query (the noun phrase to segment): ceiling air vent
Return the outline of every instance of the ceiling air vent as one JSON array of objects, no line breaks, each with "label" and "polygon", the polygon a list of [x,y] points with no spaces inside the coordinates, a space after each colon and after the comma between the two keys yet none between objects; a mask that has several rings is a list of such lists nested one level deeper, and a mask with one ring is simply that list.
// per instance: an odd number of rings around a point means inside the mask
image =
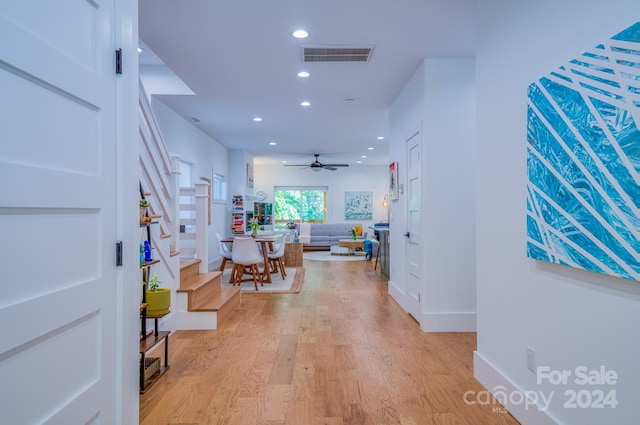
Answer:
[{"label": "ceiling air vent", "polygon": [[303,62],[368,62],[371,56],[374,47],[337,47],[303,47]]}]

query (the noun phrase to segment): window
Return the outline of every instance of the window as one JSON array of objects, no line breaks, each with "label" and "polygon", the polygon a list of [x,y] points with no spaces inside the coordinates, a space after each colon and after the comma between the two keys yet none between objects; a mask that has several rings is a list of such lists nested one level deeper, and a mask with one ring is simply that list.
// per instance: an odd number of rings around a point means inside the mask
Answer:
[{"label": "window", "polygon": [[292,187],[276,186],[274,189],[274,222],[276,229],[283,229],[285,224],[292,221],[298,223],[302,222],[319,223],[326,223],[326,211],[327,187]]},{"label": "window", "polygon": [[225,176],[217,173],[213,173],[213,202],[220,203],[226,203],[226,180]]}]

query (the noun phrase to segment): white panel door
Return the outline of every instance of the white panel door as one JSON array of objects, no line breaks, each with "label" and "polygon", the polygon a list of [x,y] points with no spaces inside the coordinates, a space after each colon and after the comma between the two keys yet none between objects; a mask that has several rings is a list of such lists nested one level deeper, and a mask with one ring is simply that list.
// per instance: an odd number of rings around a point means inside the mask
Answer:
[{"label": "white panel door", "polygon": [[113,23],[113,0],[3,0],[0,4],[0,182],[0,275],[0,325],[0,422],[7,424],[114,424],[116,383],[116,273],[114,249],[116,237],[115,128],[115,89]]},{"label": "white panel door", "polygon": [[422,216],[421,211],[422,189],[421,183],[422,163],[422,153],[421,132],[418,130],[410,132],[406,142],[407,158],[407,180],[406,203],[407,219],[406,246],[407,254],[405,258],[405,269],[407,273],[407,310],[419,323],[421,319],[421,295],[423,284],[422,280],[423,272],[422,243]]}]

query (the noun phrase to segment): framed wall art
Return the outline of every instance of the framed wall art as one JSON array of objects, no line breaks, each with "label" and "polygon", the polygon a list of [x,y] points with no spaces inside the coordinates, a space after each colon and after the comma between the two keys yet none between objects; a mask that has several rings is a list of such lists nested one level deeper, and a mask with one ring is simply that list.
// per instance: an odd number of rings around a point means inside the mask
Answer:
[{"label": "framed wall art", "polygon": [[373,210],[372,206],[373,192],[345,192],[345,220],[371,220],[373,216]]},{"label": "framed wall art", "polygon": [[389,183],[388,187],[389,193],[389,199],[394,202],[398,201],[398,166],[397,162],[392,162],[389,166]]}]

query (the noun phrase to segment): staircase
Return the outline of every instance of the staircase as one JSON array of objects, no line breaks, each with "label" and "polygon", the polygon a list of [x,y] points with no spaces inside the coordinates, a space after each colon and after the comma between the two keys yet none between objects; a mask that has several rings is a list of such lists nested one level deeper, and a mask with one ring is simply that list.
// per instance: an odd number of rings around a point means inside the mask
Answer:
[{"label": "staircase", "polygon": [[199,271],[201,260],[197,259],[189,259],[180,261],[180,286],[177,292],[178,314],[178,323],[182,323],[181,329],[204,330],[216,330],[219,323],[223,322],[233,310],[239,307],[241,298],[239,286],[228,287],[221,284],[222,272],[216,271],[201,273]]},{"label": "staircase", "polygon": [[[217,329],[219,322],[240,305],[240,289],[232,287],[221,287],[221,272],[208,272],[208,222],[209,183],[200,181],[191,188],[179,188],[179,156],[169,153],[143,87],[140,82],[139,101],[140,184],[145,198],[150,200],[150,212],[158,223],[151,235],[154,254],[160,261],[156,267],[157,272],[163,285],[171,288],[172,307],[170,313],[162,321],[167,330]],[[181,211],[192,211],[190,219],[181,218]],[[186,225],[192,230],[186,233],[181,231]],[[189,201],[184,206],[180,202],[181,197]]]}]

